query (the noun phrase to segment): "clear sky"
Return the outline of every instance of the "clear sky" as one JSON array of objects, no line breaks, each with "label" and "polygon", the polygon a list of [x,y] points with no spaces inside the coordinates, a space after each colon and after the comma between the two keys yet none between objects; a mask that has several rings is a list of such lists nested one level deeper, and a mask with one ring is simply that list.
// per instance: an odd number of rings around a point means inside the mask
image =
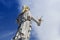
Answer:
[{"label": "clear sky", "polygon": [[42,18],[43,20],[41,26],[38,27],[37,24],[36,26],[34,22],[32,26],[34,26],[32,28],[33,30],[32,31],[31,40],[60,40],[60,0],[20,0],[19,2],[16,0],[0,0],[0,40],[10,40],[13,36],[15,33],[17,29],[17,27],[16,18],[21,10],[20,6],[26,4],[30,7],[32,15],[36,18],[38,18],[38,16],[41,17],[39,16],[44,16]]},{"label": "clear sky", "polygon": [[18,6],[19,4],[17,0],[0,0],[0,40],[11,40],[11,39],[15,33],[17,29],[17,25],[16,21],[17,15],[18,15],[20,11],[18,11]]},{"label": "clear sky", "polygon": [[37,18],[39,17],[37,16],[44,16],[42,18],[43,20],[41,26],[39,28],[37,25],[33,25],[35,26],[34,29],[35,30],[37,34],[38,40],[60,40],[60,0],[32,0],[32,4],[31,11],[34,17]]}]

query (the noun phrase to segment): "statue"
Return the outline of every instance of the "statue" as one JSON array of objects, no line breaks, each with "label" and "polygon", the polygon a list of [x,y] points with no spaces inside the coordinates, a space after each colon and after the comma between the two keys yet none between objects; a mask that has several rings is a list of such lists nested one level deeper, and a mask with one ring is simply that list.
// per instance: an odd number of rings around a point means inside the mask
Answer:
[{"label": "statue", "polygon": [[17,18],[17,22],[19,27],[18,28],[18,32],[17,30],[15,37],[14,35],[13,40],[29,40],[30,38],[31,26],[31,20],[35,21],[39,27],[41,23],[41,18],[37,20],[33,18],[32,14],[31,16],[30,8],[28,6],[24,5],[23,7],[22,14],[21,12]]}]

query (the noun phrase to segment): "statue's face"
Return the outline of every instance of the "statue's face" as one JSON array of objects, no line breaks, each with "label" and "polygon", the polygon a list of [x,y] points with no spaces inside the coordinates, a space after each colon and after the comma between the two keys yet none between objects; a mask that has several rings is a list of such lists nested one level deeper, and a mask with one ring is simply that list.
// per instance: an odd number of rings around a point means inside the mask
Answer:
[{"label": "statue's face", "polygon": [[24,8],[24,12],[27,12],[29,9],[28,8]]},{"label": "statue's face", "polygon": [[25,11],[28,11],[30,9],[25,9]]},{"label": "statue's face", "polygon": [[29,7],[27,6],[23,6],[23,12],[25,12],[29,10]]}]

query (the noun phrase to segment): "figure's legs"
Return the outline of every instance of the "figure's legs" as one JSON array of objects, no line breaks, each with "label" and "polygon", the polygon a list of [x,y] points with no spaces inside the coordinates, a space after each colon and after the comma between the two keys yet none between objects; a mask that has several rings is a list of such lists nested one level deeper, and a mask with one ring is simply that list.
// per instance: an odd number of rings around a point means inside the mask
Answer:
[{"label": "figure's legs", "polygon": [[20,27],[17,32],[14,38],[12,39],[15,40],[25,40],[25,37],[23,32],[22,34],[23,29],[24,28]]},{"label": "figure's legs", "polygon": [[25,34],[26,36],[26,40],[29,40],[30,39],[30,35],[31,29],[30,21],[26,21],[25,26],[26,24],[26,30],[25,28],[26,32]]},{"label": "figure's legs", "polygon": [[13,40],[19,40],[20,37],[21,39],[21,31],[20,33],[21,29],[19,25],[18,32],[17,30],[15,37],[14,35]]},{"label": "figure's legs", "polygon": [[20,37],[19,33],[18,31],[13,39],[14,40],[18,40]]},{"label": "figure's legs", "polygon": [[14,40],[29,40],[30,39],[30,35],[31,29],[30,21],[25,21],[27,22],[24,22],[18,30],[14,38]]},{"label": "figure's legs", "polygon": [[19,31],[13,39],[14,40],[25,40],[24,35],[23,33],[19,33]]}]

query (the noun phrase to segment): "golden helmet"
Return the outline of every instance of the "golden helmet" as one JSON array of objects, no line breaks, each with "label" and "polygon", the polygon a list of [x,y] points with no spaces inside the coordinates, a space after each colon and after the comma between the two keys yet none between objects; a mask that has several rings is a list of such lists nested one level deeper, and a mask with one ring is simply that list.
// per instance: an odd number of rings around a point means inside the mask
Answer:
[{"label": "golden helmet", "polygon": [[30,10],[28,6],[26,5],[24,5],[23,8],[22,12],[25,12],[26,10]]}]

